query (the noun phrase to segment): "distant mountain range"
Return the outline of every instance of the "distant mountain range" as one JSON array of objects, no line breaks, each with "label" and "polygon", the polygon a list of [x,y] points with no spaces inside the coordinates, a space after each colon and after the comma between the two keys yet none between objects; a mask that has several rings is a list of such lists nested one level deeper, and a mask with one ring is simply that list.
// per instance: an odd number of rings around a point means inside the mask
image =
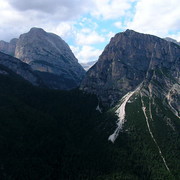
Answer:
[{"label": "distant mountain range", "polygon": [[85,70],[86,71],[87,71],[98,61],[89,61],[91,62],[84,63],[80,63],[81,65]]}]

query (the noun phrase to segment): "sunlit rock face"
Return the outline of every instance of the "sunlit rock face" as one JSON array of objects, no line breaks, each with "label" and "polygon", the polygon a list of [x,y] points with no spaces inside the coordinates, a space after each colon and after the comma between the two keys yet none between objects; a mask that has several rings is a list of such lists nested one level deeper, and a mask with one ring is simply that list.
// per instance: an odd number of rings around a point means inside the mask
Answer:
[{"label": "sunlit rock face", "polygon": [[134,90],[143,82],[144,94],[149,95],[155,95],[160,98],[169,99],[170,102],[176,110],[179,108],[178,99],[179,99],[180,67],[180,46],[174,43],[165,40],[155,36],[146,34],[138,33],[134,31],[130,30],[126,30],[125,32],[119,33],[112,38],[99,58],[98,62],[89,70],[81,85],[81,89],[86,92],[96,94],[102,102],[106,105],[111,106],[115,104],[127,93]]},{"label": "sunlit rock face", "polygon": [[32,69],[37,73],[39,77],[47,87],[55,89],[60,89],[67,90],[72,89],[78,87],[83,78],[85,74],[85,70],[81,66],[69,47],[67,43],[58,36],[52,33],[46,33],[43,29],[39,28],[32,28],[29,32],[24,34],[20,35],[19,39],[12,39],[9,43],[4,41],[0,41],[0,51],[15,57],[19,59],[23,62],[31,66]]},{"label": "sunlit rock face", "polygon": [[44,80],[44,82],[48,87],[56,89],[71,89],[77,87],[80,83],[85,73],[85,72],[77,60],[67,44],[58,36],[54,34],[45,32],[43,29],[37,28],[32,28],[29,32],[21,35],[17,43],[15,52],[15,56],[31,66],[33,70],[38,72],[40,77]]}]

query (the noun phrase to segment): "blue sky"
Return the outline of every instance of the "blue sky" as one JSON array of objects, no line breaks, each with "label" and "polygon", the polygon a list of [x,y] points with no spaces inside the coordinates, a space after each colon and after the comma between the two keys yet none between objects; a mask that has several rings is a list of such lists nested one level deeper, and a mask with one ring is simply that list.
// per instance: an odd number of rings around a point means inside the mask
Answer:
[{"label": "blue sky", "polygon": [[85,62],[97,60],[104,48],[110,40],[116,33],[124,31],[127,29],[132,29],[139,32],[156,35],[163,38],[168,36],[180,41],[180,5],[179,0],[84,0],[86,1],[78,0],[33,0],[29,1],[21,0],[0,0],[0,40],[8,41],[13,38],[16,37],[23,33],[28,32],[31,27],[40,27],[49,32],[55,33],[63,38],[69,45],[77,58],[81,62]]}]

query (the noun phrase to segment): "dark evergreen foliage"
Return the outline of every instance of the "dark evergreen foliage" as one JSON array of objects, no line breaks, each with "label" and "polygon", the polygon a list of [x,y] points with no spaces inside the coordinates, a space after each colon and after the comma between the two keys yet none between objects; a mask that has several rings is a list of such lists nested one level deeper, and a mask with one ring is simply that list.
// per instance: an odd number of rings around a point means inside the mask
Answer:
[{"label": "dark evergreen foliage", "polygon": [[[127,109],[128,114],[127,118],[132,120],[127,122],[124,127],[127,131],[121,132],[115,143],[113,144],[107,140],[109,135],[114,131],[116,119],[114,112],[110,110],[101,114],[96,109],[98,102],[95,96],[85,94],[78,90],[66,91],[60,91],[38,88],[33,86],[10,71],[6,70],[10,75],[0,75],[0,179],[5,180],[46,180],[118,180],[125,180],[176,179],[180,179],[180,153],[180,141],[179,134],[173,133],[166,127],[161,128],[163,123],[160,121],[155,121],[151,124],[158,140],[163,150],[164,155],[171,170],[170,174],[165,168],[154,144],[147,130],[142,110],[138,113],[133,109],[140,109],[141,101],[137,98],[136,103],[128,104]],[[180,126],[179,122],[175,121],[179,129]],[[171,113],[167,111],[163,113]]]}]

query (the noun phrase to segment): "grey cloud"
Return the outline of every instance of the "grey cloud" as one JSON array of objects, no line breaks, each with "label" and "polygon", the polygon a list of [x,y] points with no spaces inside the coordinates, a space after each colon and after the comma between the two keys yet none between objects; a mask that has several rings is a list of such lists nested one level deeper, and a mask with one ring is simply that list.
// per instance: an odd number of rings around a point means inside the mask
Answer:
[{"label": "grey cloud", "polygon": [[61,15],[61,17],[67,18],[71,18],[74,16],[80,15],[82,13],[86,11],[90,8],[92,7],[92,0],[88,0],[84,1],[80,0],[28,0],[30,1],[22,0],[8,0],[8,1],[11,6],[19,11],[26,11],[30,10],[52,14],[60,13]]}]

